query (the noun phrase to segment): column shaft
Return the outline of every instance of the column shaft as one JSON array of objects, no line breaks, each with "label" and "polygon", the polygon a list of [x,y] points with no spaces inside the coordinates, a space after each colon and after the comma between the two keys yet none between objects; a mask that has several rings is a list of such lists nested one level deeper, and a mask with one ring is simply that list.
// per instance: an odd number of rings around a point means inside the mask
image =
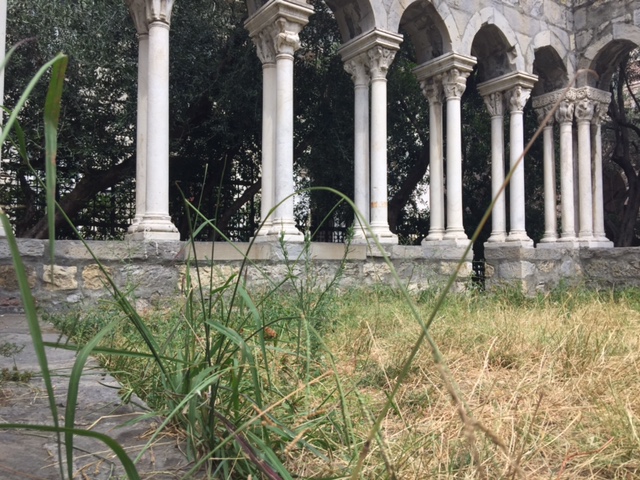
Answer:
[{"label": "column shaft", "polygon": [[447,225],[444,240],[467,240],[468,238],[464,230],[463,221],[462,178],[462,148],[461,125],[461,98],[466,86],[466,73],[464,74],[457,69],[452,69],[444,76],[443,83],[446,100],[446,129],[447,133],[446,154],[446,183],[447,187],[446,204]]},{"label": "column shaft", "polygon": [[442,82],[440,78],[421,82],[422,89],[429,102],[429,147],[430,151],[429,176],[429,191],[430,225],[429,233],[425,240],[425,242],[443,240],[445,230],[444,199],[443,132]]},{"label": "column shaft", "polygon": [[148,105],[148,91],[149,71],[148,67],[149,57],[149,38],[148,33],[138,34],[138,75],[137,98],[137,116],[136,139],[136,207],[135,216],[129,229],[129,233],[133,233],[137,231],[146,211],[147,163],[147,129],[148,117],[147,113]]},{"label": "column shaft", "polygon": [[572,125],[574,104],[568,101],[563,101],[556,112],[556,119],[560,125],[560,172],[561,210],[561,227],[562,231],[560,240],[565,241],[572,241],[576,240],[575,233],[574,187],[573,156],[573,134]]},{"label": "column shaft", "polygon": [[370,149],[371,161],[370,170],[371,178],[370,204],[371,226],[372,232],[381,243],[397,243],[397,237],[389,231],[388,216],[387,161],[387,85],[386,74],[395,54],[392,50],[377,46],[368,51],[369,61],[369,66],[371,73],[371,144]]},{"label": "column shaft", "polygon": [[593,196],[594,208],[593,206],[594,234],[595,240],[599,242],[609,242],[606,236],[604,221],[603,177],[602,166],[602,147],[601,126],[602,122],[607,115],[608,103],[600,102],[597,107],[597,111],[594,117],[593,128]]},{"label": "column shaft", "polygon": [[274,206],[274,196],[276,143],[275,139],[276,127],[276,113],[277,109],[276,98],[276,93],[277,71],[275,63],[263,63],[263,84],[262,139],[261,206],[261,216],[262,228],[256,235],[258,236],[267,235],[272,226],[273,217],[269,214]]},{"label": "column shaft", "polygon": [[555,158],[553,136],[553,125],[549,124],[544,127],[543,134],[543,164],[544,186],[545,231],[541,242],[555,242],[557,238],[556,194],[555,162]]},{"label": "column shaft", "polygon": [[527,235],[525,225],[525,189],[524,160],[523,156],[524,148],[524,132],[523,109],[531,91],[518,85],[509,91],[510,123],[510,166],[512,173],[510,184],[510,230],[507,241],[522,241],[528,243],[533,243]]},{"label": "column shaft", "polygon": [[503,105],[503,94],[500,92],[494,92],[484,98],[487,107],[491,116],[491,183],[492,197],[495,201],[491,215],[492,221],[492,231],[488,241],[491,242],[504,242],[506,239],[506,217],[505,194],[501,189],[505,179],[504,166],[504,128]]},{"label": "column shaft", "polygon": [[579,212],[579,239],[584,239],[589,240],[593,238],[593,206],[591,164],[591,129],[590,120],[580,120],[578,123],[578,158],[579,166],[578,170],[579,194],[580,203]]}]

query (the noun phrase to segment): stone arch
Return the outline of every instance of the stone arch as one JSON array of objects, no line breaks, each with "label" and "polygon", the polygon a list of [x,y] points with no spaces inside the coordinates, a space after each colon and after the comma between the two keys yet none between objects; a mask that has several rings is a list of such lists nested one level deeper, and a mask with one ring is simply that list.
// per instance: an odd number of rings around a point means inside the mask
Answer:
[{"label": "stone arch", "polygon": [[534,74],[538,76],[538,80],[535,85],[532,94],[536,96],[565,88],[569,82],[569,77],[566,66],[556,49],[552,45],[547,45],[536,49],[532,69]]},{"label": "stone arch", "polygon": [[334,14],[344,43],[350,40],[376,28],[383,28],[382,18],[386,18],[386,13],[382,7],[382,3],[377,1],[363,0],[350,0],[346,1],[336,0],[325,0],[325,2]]},{"label": "stone arch", "polygon": [[407,33],[415,49],[416,61],[419,65],[438,57],[452,50],[451,40],[446,25],[433,5],[425,0],[418,0],[410,5],[404,12],[400,21],[399,29]]},{"label": "stone arch", "polygon": [[640,27],[626,24],[621,24],[616,26],[613,30],[601,36],[587,46],[584,51],[578,62],[578,66],[579,70],[591,70],[598,75],[585,75],[579,76],[578,81],[579,85],[586,85],[608,90],[611,79],[611,77],[623,56],[640,45]]},{"label": "stone arch", "polygon": [[[484,8],[472,16],[469,20],[460,41],[458,45],[453,45],[455,51],[465,55],[473,55],[472,51],[478,34],[484,28],[487,33],[496,40],[501,37],[500,43],[504,45],[503,52],[506,56],[510,65],[509,71],[526,71],[526,66],[519,42],[516,35],[507,19],[493,8]],[[476,47],[483,49],[477,43]]]},{"label": "stone arch", "polygon": [[[453,16],[446,1],[442,0],[410,0],[406,1],[400,0],[393,0],[389,10],[388,19],[388,29],[395,32],[399,31],[401,24],[406,22],[405,14],[407,10],[418,8],[426,9],[429,13],[434,15],[434,21],[443,38],[450,44],[450,48],[444,51],[452,51],[454,40],[459,38],[459,33]],[[422,7],[413,6],[417,3],[423,3]]]},{"label": "stone arch", "polygon": [[527,71],[531,71],[534,67],[536,60],[536,55],[539,50],[544,48],[548,48],[552,49],[554,53],[564,66],[569,80],[575,72],[575,58],[572,51],[568,47],[570,40],[567,34],[562,39],[555,33],[549,30],[543,30],[534,36],[525,49],[525,60],[527,67]]},{"label": "stone arch", "polygon": [[478,82],[484,82],[493,78],[505,75],[516,70],[514,65],[513,56],[513,49],[501,30],[493,24],[484,24],[474,36],[470,51],[471,55],[477,58],[477,78]]}]

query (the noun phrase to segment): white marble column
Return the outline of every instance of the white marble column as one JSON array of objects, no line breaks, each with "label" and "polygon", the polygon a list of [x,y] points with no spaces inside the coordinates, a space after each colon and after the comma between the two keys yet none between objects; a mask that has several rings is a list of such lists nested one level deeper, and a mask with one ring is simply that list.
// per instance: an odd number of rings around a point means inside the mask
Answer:
[{"label": "white marble column", "polygon": [[572,98],[567,98],[562,100],[556,112],[555,117],[560,126],[560,180],[561,202],[561,234],[560,241],[572,242],[576,240],[575,231],[574,185],[573,156],[573,122],[574,104]]},{"label": "white marble column", "polygon": [[[6,32],[7,10],[7,0],[0,0],[0,62],[4,61],[6,50]],[[4,105],[4,86],[5,70],[3,69],[0,73],[0,104]],[[2,224],[0,222],[0,238],[6,237],[6,233]],[[4,123],[4,113],[0,111],[0,127],[2,127]],[[0,173],[2,170],[2,152],[0,148]]]},{"label": "white marble column", "polygon": [[388,222],[387,154],[387,82],[386,75],[395,55],[395,50],[379,46],[375,46],[367,52],[369,59],[369,66],[371,78],[371,141],[370,145],[371,165],[370,179],[371,183],[370,211],[372,232],[377,238],[380,243],[397,243],[397,236],[391,233]]},{"label": "white marble column", "polygon": [[593,240],[593,207],[592,184],[591,155],[591,124],[594,114],[595,105],[593,101],[587,97],[583,89],[576,90],[578,98],[575,104],[574,113],[577,125],[578,141],[578,181],[579,203],[579,226],[578,239],[581,241],[588,241]]},{"label": "white marble column", "polygon": [[258,57],[262,63],[263,83],[262,114],[262,142],[261,189],[261,228],[256,234],[256,241],[266,240],[273,227],[272,217],[270,213],[274,206],[275,180],[276,136],[276,129],[277,93],[276,89],[277,81],[276,56],[274,46],[272,27],[267,27],[252,38],[257,50]]},{"label": "white marble column", "polygon": [[470,73],[454,68],[443,74],[443,87],[446,100],[446,130],[447,134],[446,151],[446,186],[447,190],[446,201],[446,208],[447,222],[444,240],[464,241],[468,240],[463,224],[462,175],[461,97],[466,87],[466,79]]},{"label": "white marble column", "polygon": [[[299,33],[308,22],[308,18],[314,11],[307,3],[285,0],[272,0],[264,5],[245,22],[245,27],[253,39],[262,33],[269,30],[275,56],[275,118],[268,111],[263,118],[263,141],[273,138],[275,149],[267,149],[274,153],[272,173],[273,185],[273,205],[275,209],[272,217],[271,228],[266,234],[273,240],[283,239],[290,242],[302,242],[305,236],[296,228],[294,215],[293,132],[294,117],[293,92],[294,66],[294,53],[300,46]],[[265,87],[273,91],[273,73],[269,72],[264,82]],[[275,133],[271,135],[265,132],[269,129],[265,124],[275,119]],[[263,165],[263,189],[269,181],[264,175],[268,173],[268,168]],[[274,105],[271,103],[264,106],[271,113]],[[265,43],[269,41],[269,35],[263,33]],[[269,160],[270,153],[263,151],[263,161],[266,155]],[[263,195],[269,200],[270,194],[263,191]],[[265,90],[264,95],[274,95]]]},{"label": "white marble column", "polygon": [[443,126],[443,89],[441,75],[420,81],[422,90],[429,103],[429,145],[430,153],[429,174],[430,226],[429,233],[422,243],[442,240],[445,232],[444,191]]},{"label": "white marble column", "polygon": [[169,215],[169,34],[173,0],[145,0],[149,34],[147,127],[147,164],[146,173],[145,212],[136,232],[132,234],[132,238],[150,240],[179,240],[179,234]]},{"label": "white marble column", "polygon": [[[354,195],[354,202],[358,210],[367,222],[371,222],[370,213],[370,176],[369,153],[370,144],[369,123],[369,94],[370,76],[368,70],[368,58],[362,54],[344,62],[344,68],[351,76],[354,83]],[[366,237],[366,232],[356,217],[354,223],[354,240],[363,241]]]},{"label": "white marble column", "polygon": [[525,190],[524,161],[522,157],[524,149],[524,127],[523,110],[531,92],[530,88],[526,88],[521,85],[517,85],[506,93],[507,102],[510,112],[510,166],[512,173],[510,184],[510,230],[506,241],[514,241],[532,245],[532,240],[527,236],[525,224]]},{"label": "white marble column", "polygon": [[502,92],[494,92],[483,97],[491,118],[491,182],[492,198],[496,200],[491,214],[492,222],[492,229],[490,237],[488,239],[489,242],[504,242],[506,239],[506,217],[505,192],[500,190],[505,179],[504,166],[504,119],[503,115],[504,107],[504,100]]},{"label": "white marble column", "polygon": [[602,122],[608,118],[608,108],[610,101],[610,92],[598,91],[600,96],[592,122],[593,142],[593,200],[594,240],[599,246],[606,247],[613,247],[613,243],[606,237],[604,221],[603,175],[602,166],[602,147],[601,128]]},{"label": "white marble column", "polygon": [[146,5],[140,1],[135,2],[128,2],[129,10],[136,28],[138,39],[137,117],[136,136],[136,148],[135,215],[128,230],[129,234],[135,233],[138,229],[146,211],[147,151],[147,133],[148,81],[149,41]]},{"label": "white marble column", "polygon": [[543,165],[544,187],[544,204],[545,230],[540,243],[553,243],[557,241],[556,189],[555,154],[553,132],[553,117],[549,119],[547,124],[541,125],[547,117],[553,106],[550,103],[536,109],[538,120],[543,129]]},{"label": "white marble column", "polygon": [[301,47],[298,34],[303,25],[289,21],[281,16],[276,22],[275,46],[276,54],[276,148],[275,171],[275,209],[271,234],[281,236],[287,241],[303,241],[304,237],[295,225],[293,192],[295,188],[293,166],[293,125],[294,119],[293,96],[294,64],[294,52]]}]

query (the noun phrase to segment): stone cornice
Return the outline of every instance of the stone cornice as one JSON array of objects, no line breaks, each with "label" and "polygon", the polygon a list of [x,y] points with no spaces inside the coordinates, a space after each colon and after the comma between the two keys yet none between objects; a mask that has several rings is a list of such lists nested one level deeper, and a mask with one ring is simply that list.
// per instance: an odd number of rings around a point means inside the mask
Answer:
[{"label": "stone cornice", "polygon": [[338,52],[342,56],[343,63],[370,50],[375,47],[380,47],[394,52],[398,50],[403,40],[403,36],[377,29],[373,29],[368,32],[353,39],[343,45]]},{"label": "stone cornice", "polygon": [[474,66],[477,62],[477,58],[470,56],[466,56],[453,52],[451,52],[440,56],[415,68],[413,71],[419,81],[447,73],[449,70],[456,69],[462,74],[468,75],[472,71]]},{"label": "stone cornice", "polygon": [[537,75],[530,74],[518,71],[497,77],[481,83],[477,85],[478,91],[482,97],[498,92],[504,92],[513,88],[519,86],[525,89],[532,89],[538,79]]},{"label": "stone cornice", "polygon": [[303,1],[289,0],[274,0],[267,3],[246,20],[244,25],[251,37],[256,37],[262,30],[276,26],[278,19],[283,18],[289,23],[299,25],[298,31],[307,24],[310,15],[314,13],[313,8]]}]

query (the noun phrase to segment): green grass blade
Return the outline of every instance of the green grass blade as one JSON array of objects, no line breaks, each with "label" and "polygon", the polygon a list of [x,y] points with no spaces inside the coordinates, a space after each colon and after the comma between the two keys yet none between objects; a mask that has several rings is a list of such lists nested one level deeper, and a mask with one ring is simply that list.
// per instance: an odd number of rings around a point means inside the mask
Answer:
[{"label": "green grass blade", "polygon": [[61,108],[61,99],[65,74],[68,63],[68,57],[65,56],[53,64],[49,86],[45,103],[44,118],[45,148],[45,163],[46,197],[48,224],[50,259],[52,266],[54,261],[55,251],[55,227],[56,205],[56,166],[57,144],[57,133]]},{"label": "green grass blade", "polygon": [[73,478],[73,430],[75,426],[75,417],[80,379],[85,365],[94,348],[98,345],[105,335],[111,331],[117,325],[118,321],[114,320],[106,326],[91,339],[78,353],[69,378],[65,416],[65,442],[66,446],[67,462],[69,478]]}]

